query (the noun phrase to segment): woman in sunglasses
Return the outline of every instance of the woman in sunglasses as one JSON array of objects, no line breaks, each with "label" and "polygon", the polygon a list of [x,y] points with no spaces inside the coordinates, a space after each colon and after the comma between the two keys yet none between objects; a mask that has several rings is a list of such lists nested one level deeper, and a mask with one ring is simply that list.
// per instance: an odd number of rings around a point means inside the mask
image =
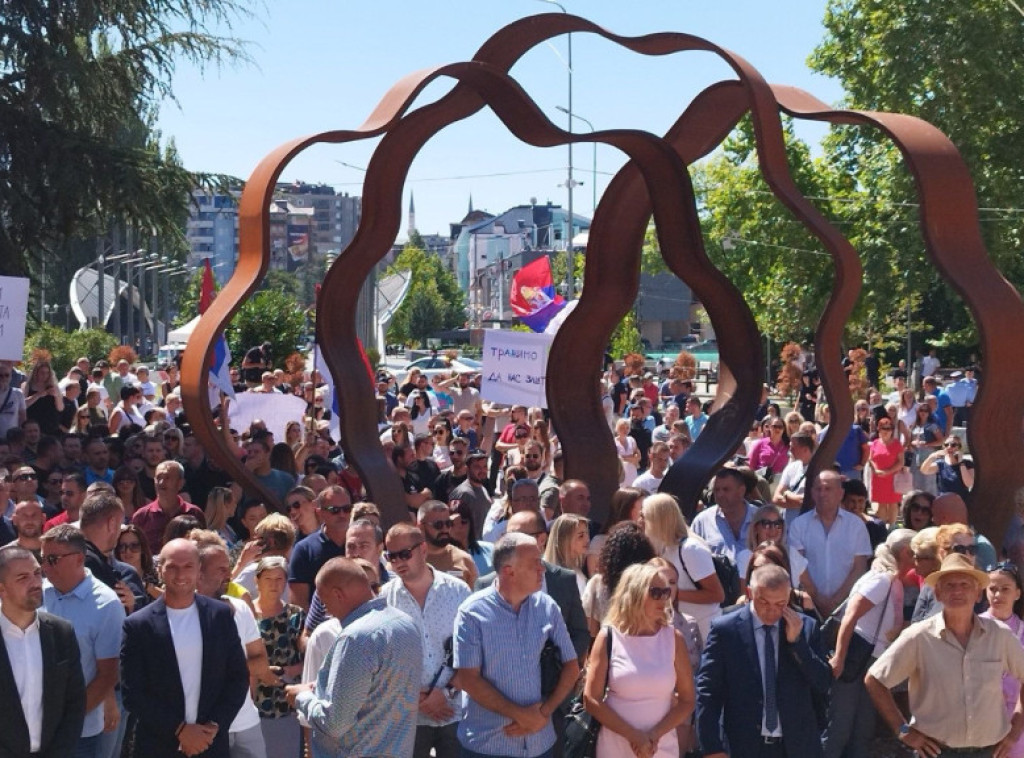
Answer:
[{"label": "woman in sunglasses", "polygon": [[115,557],[119,560],[130,565],[138,573],[145,585],[146,594],[151,598],[155,599],[160,597],[162,593],[152,554],[145,536],[139,528],[133,524],[122,525],[115,551]]},{"label": "woman in sunglasses", "polygon": [[[989,573],[989,584],[985,592],[990,607],[981,616],[995,619],[1008,627],[1020,644],[1024,646],[1024,622],[1021,615],[1024,610],[1024,595],[1019,570],[1013,562],[1004,562],[996,565]],[[1021,682],[1008,673],[1004,673],[1002,679],[1004,699],[1008,717],[1012,717],[1020,694]],[[1024,758],[1024,737],[1016,741],[1006,755],[1010,758]]]},{"label": "woman in sunglasses", "polygon": [[[949,553],[958,553],[968,558],[972,565],[976,563],[977,547],[974,532],[964,524],[955,523],[938,527],[935,534],[935,547],[933,564],[937,569]],[[937,599],[931,586],[924,584],[921,588],[911,619],[914,624],[942,612],[942,605]],[[917,559],[919,565],[924,558],[918,550]]]},{"label": "woman in sunglasses", "polygon": [[762,468],[771,473],[766,478],[770,480],[773,475],[781,474],[789,462],[789,436],[787,432],[785,423],[781,418],[771,417],[762,422],[762,426],[765,436],[753,443],[749,453],[749,466],[760,473]]},{"label": "woman in sunglasses", "polygon": [[901,501],[901,495],[894,487],[894,476],[904,468],[904,448],[895,433],[895,422],[885,414],[877,423],[876,427],[878,436],[870,444],[868,466],[871,472],[870,487],[871,500],[876,506],[875,516],[889,526],[895,523],[898,509]]},{"label": "woman in sunglasses", "polygon": [[634,565],[626,569],[612,597],[605,624],[591,649],[584,688],[584,706],[601,724],[596,750],[597,758],[634,755],[655,758],[678,758],[680,753],[676,728],[689,720],[695,701],[693,676],[686,644],[672,623],[672,588],[654,565]]},{"label": "woman in sunglasses", "polygon": [[935,422],[932,416],[931,409],[927,402],[922,402],[915,407],[915,420],[910,426],[910,447],[913,452],[913,460],[912,471],[915,490],[921,490],[933,494],[937,494],[935,477],[922,472],[921,467],[933,452],[942,450],[943,438],[942,430]]},{"label": "woman in sunglasses", "polygon": [[935,476],[936,487],[939,494],[950,493],[958,494],[966,500],[974,483],[974,463],[962,455],[962,440],[956,435],[950,435],[945,438],[942,448],[929,455],[921,465],[921,474]]},{"label": "woman in sunglasses", "polygon": [[914,489],[904,495],[900,513],[900,522],[904,527],[917,531],[932,526],[932,504],[935,498],[931,493]]},{"label": "woman in sunglasses", "polygon": [[809,592],[815,588],[807,569],[808,561],[798,550],[790,549],[786,543],[785,522],[781,510],[773,505],[766,505],[759,508],[751,518],[747,539],[747,548],[738,552],[736,558],[738,572],[741,579],[741,589],[745,595],[746,585],[744,579],[753,571],[749,567],[753,554],[758,546],[766,542],[771,542],[786,554],[788,561],[784,567],[790,575],[793,588],[801,587]]}]

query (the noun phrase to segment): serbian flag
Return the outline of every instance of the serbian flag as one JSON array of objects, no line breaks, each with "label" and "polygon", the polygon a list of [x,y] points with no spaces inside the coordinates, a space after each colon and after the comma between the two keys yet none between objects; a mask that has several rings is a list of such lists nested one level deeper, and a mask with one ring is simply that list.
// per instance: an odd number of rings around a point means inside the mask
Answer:
[{"label": "serbian flag", "polygon": [[[222,331],[214,345],[210,373],[210,381],[225,394],[233,398],[235,394],[230,377],[231,354]],[[204,262],[204,269],[200,287],[199,311],[202,315],[209,307],[216,295],[215,284],[209,257]]]},{"label": "serbian flag", "polygon": [[565,305],[564,299],[555,292],[548,256],[542,256],[520,269],[513,277],[509,298],[510,304],[517,317],[534,332],[543,332],[548,323]]}]

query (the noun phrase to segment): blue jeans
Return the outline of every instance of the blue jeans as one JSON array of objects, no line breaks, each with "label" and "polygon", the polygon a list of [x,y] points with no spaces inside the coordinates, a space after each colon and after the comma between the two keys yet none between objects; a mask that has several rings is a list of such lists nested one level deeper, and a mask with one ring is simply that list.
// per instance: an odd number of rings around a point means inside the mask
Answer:
[{"label": "blue jeans", "polygon": [[102,753],[102,733],[93,736],[80,738],[75,747],[72,753],[72,758],[108,758],[108,756]]}]

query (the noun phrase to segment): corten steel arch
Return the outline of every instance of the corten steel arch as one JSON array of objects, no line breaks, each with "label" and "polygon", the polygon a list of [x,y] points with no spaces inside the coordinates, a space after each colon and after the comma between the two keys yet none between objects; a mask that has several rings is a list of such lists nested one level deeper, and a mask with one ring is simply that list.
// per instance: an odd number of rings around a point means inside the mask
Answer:
[{"label": "corten steel arch", "polygon": [[[463,64],[407,76],[392,89],[364,125],[357,130],[326,133],[288,143],[262,161],[242,194],[240,263],[227,287],[197,328],[182,365],[185,402],[201,440],[236,477],[254,483],[223,443],[211,420],[205,387],[209,344],[266,271],[269,246],[267,209],[279,172],[295,154],[314,142],[344,142],[387,133],[370,164],[364,196],[365,223],[325,279],[316,332],[341,393],[343,444],[388,521],[406,517],[401,490],[381,454],[372,406],[360,400],[371,395],[370,380],[355,356],[354,305],[362,281],[398,231],[402,180],[417,149],[437,130],[480,109],[483,97],[520,139],[543,146],[602,139],[635,157],[616,177],[595,214],[584,293],[553,344],[548,390],[552,413],[562,436],[568,474],[590,482],[598,513],[613,489],[614,450],[600,414],[596,383],[580,392],[573,377],[586,370],[599,371],[601,348],[635,295],[640,247],[651,201],[636,202],[650,185],[656,187],[653,205],[666,261],[704,300],[723,345],[723,372],[718,411],[694,448],[670,473],[664,486],[690,504],[711,471],[730,454],[745,432],[759,393],[760,338],[742,298],[704,256],[685,164],[712,149],[748,107],[752,114],[763,174],[774,192],[821,240],[836,262],[836,284],[819,326],[816,344],[819,355],[837,356],[823,365],[823,383],[837,417],[852,417],[852,406],[838,361],[841,331],[859,291],[860,263],[846,240],[800,195],[788,173],[776,100],[767,84],[746,61],[699,38],[680,34],[662,34],[633,39],[611,34],[580,18],[550,13],[517,22],[496,33],[474,58],[494,65]],[[650,134],[618,131],[574,137],[548,123],[514,82],[503,74],[526,50],[547,38],[570,31],[591,31],[639,53],[659,55],[684,50],[706,50],[722,56],[740,76],[740,82],[720,82],[701,93],[667,137],[676,153]],[[427,83],[442,74],[463,82],[441,100],[403,116],[411,101]],[[834,456],[844,436],[839,426],[828,435],[816,460]],[[609,257],[621,263],[617,277],[605,275]],[[984,415],[977,424],[984,435]]]}]

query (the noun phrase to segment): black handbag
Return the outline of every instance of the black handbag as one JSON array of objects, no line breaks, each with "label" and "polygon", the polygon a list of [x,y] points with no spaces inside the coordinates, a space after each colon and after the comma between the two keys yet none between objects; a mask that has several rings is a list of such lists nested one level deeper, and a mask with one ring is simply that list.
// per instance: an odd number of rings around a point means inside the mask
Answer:
[{"label": "black handbag", "polygon": [[548,638],[541,652],[540,660],[541,690],[542,699],[546,700],[556,689],[560,678],[563,665],[560,648],[549,638]]},{"label": "black handbag", "polygon": [[[848,683],[862,680],[873,659],[875,644],[854,631],[850,638],[842,672],[838,679],[843,682]],[[839,629],[842,617],[848,601],[844,601],[824,622],[821,629],[822,638],[826,646],[830,651],[834,652],[837,642]],[[877,639],[884,618],[892,588],[893,577],[891,581],[881,608],[881,612],[873,637]]]},{"label": "black handbag", "polygon": [[[598,735],[602,725],[593,715],[586,711],[584,704],[584,692],[582,691],[572,699],[568,713],[565,718],[565,729],[563,758],[595,758]],[[604,690],[607,694],[609,680],[612,648],[612,631],[607,625],[604,629],[606,636],[606,648],[607,664]]]}]

